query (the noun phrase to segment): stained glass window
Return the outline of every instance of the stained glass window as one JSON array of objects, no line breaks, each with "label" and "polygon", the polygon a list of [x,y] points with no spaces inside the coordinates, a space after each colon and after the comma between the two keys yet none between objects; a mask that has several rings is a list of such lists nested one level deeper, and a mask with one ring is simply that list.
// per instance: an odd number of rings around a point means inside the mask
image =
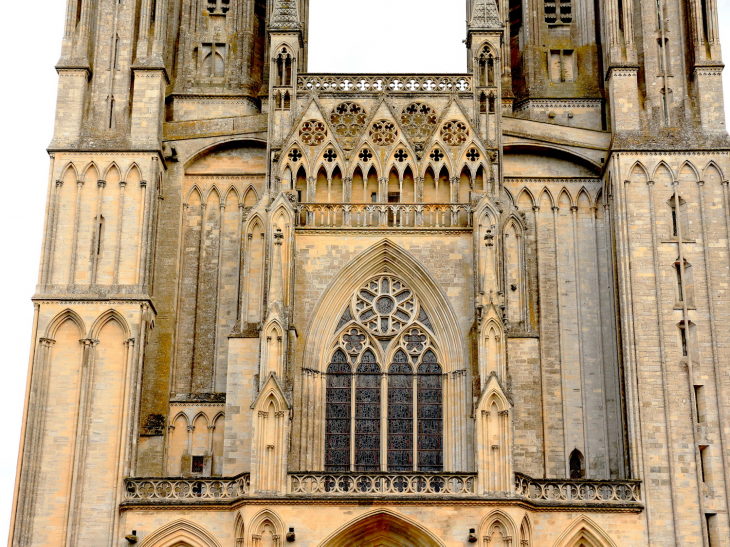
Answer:
[{"label": "stained glass window", "polygon": [[380,370],[372,350],[367,350],[363,355],[360,364],[357,369],[355,404],[355,469],[359,472],[375,472],[380,471],[380,390]]},{"label": "stained glass window", "polygon": [[433,351],[427,350],[418,369],[418,470],[425,472],[441,472],[443,468],[443,415],[442,392],[442,370]]},{"label": "stained glass window", "polygon": [[389,367],[388,388],[388,444],[387,448],[388,460],[388,471],[393,472],[413,471],[413,383],[412,369],[408,362],[408,356],[400,349],[395,355],[393,364]]},{"label": "stained glass window", "polygon": [[[338,337],[327,370],[326,391],[325,460],[324,465],[326,472],[379,472],[386,469],[394,473],[414,471],[439,472],[443,471],[443,386],[442,369],[438,362],[433,327],[415,292],[392,273],[383,273],[370,279],[355,291],[349,305],[340,318],[334,334]],[[379,362],[379,355],[393,354],[390,362]],[[386,385],[382,384],[386,372]]]},{"label": "stained glass window", "polygon": [[352,383],[351,369],[348,363],[345,353],[337,349],[327,370],[326,438],[325,469],[329,472],[346,472],[350,470],[351,387]]}]

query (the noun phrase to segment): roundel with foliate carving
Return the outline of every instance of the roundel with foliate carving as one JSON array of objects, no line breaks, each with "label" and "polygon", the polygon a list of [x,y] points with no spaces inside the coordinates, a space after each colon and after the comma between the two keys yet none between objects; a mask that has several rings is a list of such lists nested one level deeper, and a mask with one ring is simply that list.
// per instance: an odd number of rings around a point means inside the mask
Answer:
[{"label": "roundel with foliate carving", "polygon": [[445,123],[441,130],[441,137],[445,143],[451,146],[460,146],[467,142],[469,135],[469,131],[466,123],[458,120],[453,120]]},{"label": "roundel with foliate carving", "polygon": [[327,136],[327,129],[324,123],[318,120],[310,120],[304,122],[301,127],[299,132],[302,142],[310,146],[317,146],[323,143]]}]

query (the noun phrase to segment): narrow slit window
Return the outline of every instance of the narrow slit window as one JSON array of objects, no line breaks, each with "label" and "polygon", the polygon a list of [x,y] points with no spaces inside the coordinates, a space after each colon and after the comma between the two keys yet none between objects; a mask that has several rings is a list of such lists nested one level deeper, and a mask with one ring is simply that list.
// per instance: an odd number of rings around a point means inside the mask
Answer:
[{"label": "narrow slit window", "polygon": [[695,405],[696,417],[697,423],[704,423],[704,391],[703,386],[699,385],[694,385],[695,397]]}]

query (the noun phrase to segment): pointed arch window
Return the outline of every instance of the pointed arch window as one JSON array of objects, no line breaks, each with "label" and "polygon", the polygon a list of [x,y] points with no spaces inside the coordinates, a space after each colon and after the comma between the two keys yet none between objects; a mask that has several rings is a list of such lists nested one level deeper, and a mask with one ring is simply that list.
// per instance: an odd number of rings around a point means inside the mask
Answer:
[{"label": "pointed arch window", "polygon": [[380,369],[372,350],[368,350],[363,354],[362,361],[358,367],[357,372],[355,403],[355,467],[358,472],[380,471],[380,410],[381,402]]},{"label": "pointed arch window", "polygon": [[479,56],[478,61],[479,68],[478,73],[478,79],[480,87],[491,87],[495,86],[495,67],[496,61],[493,54],[488,47],[485,47]]},{"label": "pointed arch window", "polygon": [[351,368],[347,361],[345,353],[341,350],[337,350],[334,355],[327,371],[326,436],[326,452],[325,467],[327,471],[350,471],[350,444],[351,400],[352,396],[351,391],[352,381]]},{"label": "pointed arch window", "polygon": [[403,350],[398,350],[389,369],[388,386],[388,470],[392,472],[409,471],[413,470],[413,418],[413,370],[408,361],[408,357]]},{"label": "pointed arch window", "polygon": [[[357,290],[337,326],[337,339],[327,371],[325,446],[325,470],[329,472],[407,472],[411,471],[438,472],[443,471],[443,374],[437,353],[437,344],[432,335],[433,329],[426,310],[420,307],[417,296],[399,279],[389,274],[376,277]],[[381,365],[380,359],[389,359],[387,367]]]}]

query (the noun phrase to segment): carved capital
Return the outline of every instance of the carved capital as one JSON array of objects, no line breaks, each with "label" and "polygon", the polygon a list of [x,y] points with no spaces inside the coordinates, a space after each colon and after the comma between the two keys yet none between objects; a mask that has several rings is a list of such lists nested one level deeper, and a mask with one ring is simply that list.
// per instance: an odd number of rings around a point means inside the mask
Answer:
[{"label": "carved capital", "polygon": [[97,183],[98,188],[104,188],[106,185],[106,181],[104,180],[98,180]]},{"label": "carved capital", "polygon": [[57,188],[59,188],[63,186],[63,180],[56,180],[55,183]]}]

